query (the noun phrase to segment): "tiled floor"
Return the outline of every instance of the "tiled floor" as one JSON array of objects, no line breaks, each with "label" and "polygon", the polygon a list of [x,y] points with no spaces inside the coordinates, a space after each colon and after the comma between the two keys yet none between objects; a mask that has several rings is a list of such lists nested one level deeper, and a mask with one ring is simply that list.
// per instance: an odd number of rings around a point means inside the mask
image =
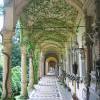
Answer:
[{"label": "tiled floor", "polygon": [[41,79],[38,84],[38,85],[35,86],[35,90],[32,90],[34,91],[30,94],[29,98],[31,98],[28,100],[71,100],[71,95],[67,98],[62,96],[64,95],[62,94],[66,95],[66,92],[65,94],[60,91],[61,86],[60,88],[58,84],[60,83],[57,82],[57,78],[54,76],[50,75],[50,74],[49,72],[49,76],[46,76]]}]

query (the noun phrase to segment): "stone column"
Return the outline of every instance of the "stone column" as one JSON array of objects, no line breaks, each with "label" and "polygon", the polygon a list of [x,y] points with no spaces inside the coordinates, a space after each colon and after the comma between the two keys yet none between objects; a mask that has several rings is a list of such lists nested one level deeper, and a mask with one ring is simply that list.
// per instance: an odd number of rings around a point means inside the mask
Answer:
[{"label": "stone column", "polygon": [[40,73],[41,69],[41,57],[40,55],[39,64],[38,73],[38,77],[40,80],[41,76],[41,71]]},{"label": "stone column", "polygon": [[30,54],[29,59],[29,90],[32,90],[34,86],[33,87],[34,83],[34,72],[33,63],[32,54]]},{"label": "stone column", "polygon": [[72,72],[72,56],[71,49],[68,50],[70,50],[68,56],[68,62],[69,72],[67,73],[71,74]]},{"label": "stone column", "polygon": [[27,95],[27,72],[26,59],[26,46],[24,44],[21,48],[21,95],[22,99],[24,96],[26,99]]},{"label": "stone column", "polygon": [[100,0],[95,0],[96,13],[96,22],[95,20],[96,26],[95,31],[97,34],[98,43],[97,41],[98,48],[98,55],[97,59],[100,59]]},{"label": "stone column", "polygon": [[[100,0],[95,0],[95,4],[96,8],[95,6],[96,10],[96,23],[95,21],[96,25],[95,32],[97,35],[96,40],[97,38],[97,46],[96,50],[97,54],[96,65],[96,89],[97,93],[95,94],[98,94],[100,100]],[[98,74],[97,75],[97,73],[98,73]]]},{"label": "stone column", "polygon": [[44,75],[44,71],[43,62],[43,55],[41,51],[40,61],[39,66],[39,78],[40,78]]},{"label": "stone column", "polygon": [[86,71],[85,60],[85,49],[80,49],[79,52],[79,74],[82,79],[84,79],[85,75],[86,75]]},{"label": "stone column", "polygon": [[48,66],[48,62],[47,61],[45,62],[46,68],[46,76],[48,74],[48,70],[49,70]]},{"label": "stone column", "polygon": [[65,72],[66,72],[66,58],[64,56],[63,62],[63,66],[65,67],[63,67]]},{"label": "stone column", "polygon": [[3,33],[3,46],[4,46],[3,50],[4,58],[3,73],[3,81],[2,85],[3,83],[2,87],[2,91],[3,89],[2,94],[2,99],[5,100],[9,98],[11,98],[12,94],[11,85],[11,71],[10,73],[11,67],[10,65],[11,61],[10,63],[11,58],[11,54],[12,42],[12,35],[13,35],[11,31],[7,31]]},{"label": "stone column", "polygon": [[41,76],[41,64],[39,60],[39,64],[38,73],[38,77],[40,80]]},{"label": "stone column", "polygon": [[61,65],[63,65],[61,60],[60,58],[59,67],[59,77],[61,77],[62,73],[63,66]]},{"label": "stone column", "polygon": [[78,60],[79,58],[79,63],[78,61],[79,65],[79,76],[82,77],[83,73],[82,63],[81,54],[79,50],[78,58],[79,56]]},{"label": "stone column", "polygon": [[90,38],[89,39],[89,35],[92,31],[92,26],[91,28],[92,24],[92,17],[91,16],[87,16],[86,14],[86,33],[87,31],[86,38],[86,47],[87,51],[86,49],[87,53],[87,59],[86,57],[87,61],[87,73],[86,77],[87,77],[86,81],[87,95],[87,100],[89,100],[89,90],[91,78],[90,74],[92,69],[93,64],[92,59],[92,42]]},{"label": "stone column", "polygon": [[[67,51],[66,56],[66,73],[69,74],[70,72],[70,62],[69,51]],[[67,76],[66,78],[66,82],[67,88],[69,85],[69,80]]]}]

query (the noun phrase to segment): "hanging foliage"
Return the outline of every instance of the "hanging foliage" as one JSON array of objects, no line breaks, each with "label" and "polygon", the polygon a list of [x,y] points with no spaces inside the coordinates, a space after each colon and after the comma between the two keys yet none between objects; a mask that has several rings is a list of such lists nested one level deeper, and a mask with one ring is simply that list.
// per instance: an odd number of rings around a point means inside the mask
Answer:
[{"label": "hanging foliage", "polygon": [[[77,12],[76,9],[71,6],[67,4],[65,0],[30,0],[30,2],[24,10],[23,14],[21,16],[22,25],[23,25],[22,27],[29,31],[30,31],[28,35],[33,34],[31,38],[33,38],[33,42],[34,40],[34,39],[38,41],[39,40],[38,38],[41,34],[41,38],[47,37],[44,39],[49,38],[47,39],[51,40],[51,37],[55,37],[60,41],[64,40],[65,41],[66,41],[68,37],[67,36],[68,33],[73,33],[74,31],[74,27],[73,27],[75,23],[75,20],[77,16]],[[46,35],[47,33],[51,35]],[[54,40],[57,42],[55,38]]]},{"label": "hanging foliage", "polygon": [[34,82],[37,83],[38,81],[38,70],[39,64],[40,52],[39,48],[37,47],[34,52],[33,60],[34,72]]},{"label": "hanging foliage", "polygon": [[13,95],[19,95],[20,94],[21,86],[21,76],[20,78],[21,74],[20,72],[21,72],[20,66],[17,66],[11,69],[12,82],[11,80],[12,84],[12,87]]}]

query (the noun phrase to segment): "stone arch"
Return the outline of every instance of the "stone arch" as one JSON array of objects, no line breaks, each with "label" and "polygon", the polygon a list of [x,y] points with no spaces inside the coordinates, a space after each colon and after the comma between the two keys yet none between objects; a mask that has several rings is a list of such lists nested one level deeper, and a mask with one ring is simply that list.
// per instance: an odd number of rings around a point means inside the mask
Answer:
[{"label": "stone arch", "polygon": [[84,13],[82,9],[83,5],[82,1],[80,0],[66,0],[67,4],[68,3],[77,9],[78,12],[79,10],[79,13],[83,14]]},{"label": "stone arch", "polygon": [[[19,17],[22,12],[24,8],[29,2],[30,1],[24,0],[15,0],[16,14],[16,16],[17,14]],[[67,0],[65,1],[74,7],[81,13],[83,12],[82,9],[83,4],[81,0]]]},{"label": "stone arch", "polygon": [[50,57],[45,60],[47,61],[49,62],[50,61],[55,61],[57,64],[57,59],[54,57]]},{"label": "stone arch", "polygon": [[[5,11],[6,12],[5,15],[4,30],[7,30],[6,34],[7,33],[10,37],[9,33],[11,33],[7,31],[9,30],[10,31],[13,31],[17,21],[20,16],[20,15],[23,11],[24,7],[28,4],[28,1],[26,0],[15,0],[15,2],[11,0],[7,0],[7,2],[5,2]],[[82,12],[83,13],[82,7],[82,3],[77,2],[80,0],[68,0],[67,2],[77,9],[80,13]],[[52,44],[52,46],[49,45],[48,47],[47,45],[45,46],[46,52],[50,50],[51,47],[55,47],[56,46],[55,51],[59,53],[59,52],[61,49],[58,51],[57,49],[60,47],[55,45]],[[8,2],[9,4],[10,5],[6,5]],[[9,40],[7,37],[6,41],[8,39]],[[12,32],[11,34],[13,35]],[[4,35],[6,38],[5,34]],[[11,40],[11,37],[10,38]]]},{"label": "stone arch", "polygon": [[[50,68],[49,63],[51,62],[55,62],[56,65],[57,65],[58,62],[56,58],[54,57],[48,57],[45,61],[45,73],[47,74],[49,71],[49,66]],[[55,67],[56,67],[56,66],[55,66]]]},{"label": "stone arch", "polygon": [[[6,21],[8,22],[6,23],[5,24],[6,26],[4,26],[6,29],[7,24],[8,23],[9,24],[10,23],[10,25],[7,26],[11,26],[10,28],[15,28],[16,23],[19,17],[23,11],[23,10],[30,2],[27,0],[4,0],[5,9],[6,8],[8,9],[5,10],[6,14],[9,14],[4,16],[6,16],[5,19],[6,19],[10,18],[10,22]],[[78,12],[79,10],[79,13],[83,13],[82,7],[83,5],[81,0],[66,0],[67,3],[71,5],[77,9]],[[10,16],[9,13],[9,9],[10,11]],[[12,22],[12,26],[11,25]]]}]

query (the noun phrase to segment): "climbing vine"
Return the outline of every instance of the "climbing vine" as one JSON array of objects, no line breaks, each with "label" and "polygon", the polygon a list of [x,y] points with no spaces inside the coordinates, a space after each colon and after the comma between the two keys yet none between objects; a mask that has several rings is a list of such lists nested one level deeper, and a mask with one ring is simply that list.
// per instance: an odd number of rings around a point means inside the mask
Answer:
[{"label": "climbing vine", "polygon": [[33,61],[34,73],[34,82],[37,83],[38,81],[38,72],[39,64],[39,60],[40,56],[39,58],[40,55],[40,51],[38,47],[37,47],[34,52]]},{"label": "climbing vine", "polygon": [[[67,36],[68,33],[74,33],[74,27],[73,27],[75,23],[75,20],[77,16],[77,12],[76,9],[71,6],[67,4],[65,0],[30,0],[29,4],[27,6],[23,11],[22,16],[21,14],[22,28],[23,28],[29,31],[29,34],[27,35],[31,35],[31,38],[33,38],[33,42],[34,40],[38,40],[34,42],[39,42],[38,41],[40,36],[41,36],[41,40],[44,36],[46,40],[48,39],[52,41],[52,39],[56,41],[57,42],[62,41],[60,42],[65,41],[66,41],[68,37]],[[52,37],[57,37],[55,38]]]}]

